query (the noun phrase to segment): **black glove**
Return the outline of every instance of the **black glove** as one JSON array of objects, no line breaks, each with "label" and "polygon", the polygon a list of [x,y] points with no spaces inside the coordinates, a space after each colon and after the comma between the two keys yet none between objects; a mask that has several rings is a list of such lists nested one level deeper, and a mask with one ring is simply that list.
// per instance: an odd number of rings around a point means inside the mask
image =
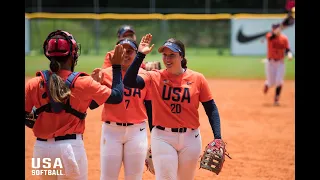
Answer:
[{"label": "black glove", "polygon": [[295,21],[293,16],[292,15],[288,15],[282,22],[282,25],[286,27],[288,26],[292,26],[293,25]]},{"label": "black glove", "polygon": [[36,113],[36,108],[33,108],[31,113],[25,112],[25,125],[30,128],[32,129],[38,116]]}]

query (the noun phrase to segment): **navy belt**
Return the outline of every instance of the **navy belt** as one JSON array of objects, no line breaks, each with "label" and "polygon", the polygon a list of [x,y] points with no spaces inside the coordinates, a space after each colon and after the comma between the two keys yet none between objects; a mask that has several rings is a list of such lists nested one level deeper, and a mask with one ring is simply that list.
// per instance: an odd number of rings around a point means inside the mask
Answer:
[{"label": "navy belt", "polygon": [[[130,126],[135,124],[132,123],[116,123],[116,125],[121,126]],[[105,121],[105,123],[109,124],[112,122],[108,121]]]},{"label": "navy belt", "polygon": [[[168,128],[171,129],[172,132],[176,132],[183,133],[187,131],[187,128],[183,127],[184,128]],[[160,126],[156,126],[156,128],[161,130],[165,130],[165,127]],[[192,130],[194,130],[193,128]]]},{"label": "navy belt", "polygon": [[[68,134],[64,136],[58,136],[54,138],[56,140],[54,141],[66,140],[73,139],[77,139],[77,138],[76,134]],[[42,141],[47,141],[47,139],[37,138],[37,140]],[[83,135],[82,138],[83,140]]]}]

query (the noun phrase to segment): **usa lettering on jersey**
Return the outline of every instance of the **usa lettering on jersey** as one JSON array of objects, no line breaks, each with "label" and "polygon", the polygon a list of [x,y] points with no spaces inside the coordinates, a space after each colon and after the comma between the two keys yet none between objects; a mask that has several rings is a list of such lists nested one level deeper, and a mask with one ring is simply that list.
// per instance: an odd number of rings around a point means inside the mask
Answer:
[{"label": "usa lettering on jersey", "polygon": [[[138,97],[140,100],[141,96],[141,90],[138,88],[131,88],[124,86],[124,96],[128,97],[132,96],[133,97]],[[126,99],[124,100],[125,104],[127,110],[130,103],[130,99]]]},{"label": "usa lettering on jersey", "polygon": [[126,96],[130,96],[135,97],[138,96],[136,97],[141,98],[141,90],[138,88],[130,88],[125,86],[124,89],[124,95]]},{"label": "usa lettering on jersey", "polygon": [[179,104],[184,102],[191,103],[190,92],[189,88],[176,87],[172,87],[165,85],[163,87],[162,95],[162,99],[165,101],[173,101],[178,103],[172,103],[170,104],[171,110],[171,112],[176,114],[181,113],[181,104]]}]

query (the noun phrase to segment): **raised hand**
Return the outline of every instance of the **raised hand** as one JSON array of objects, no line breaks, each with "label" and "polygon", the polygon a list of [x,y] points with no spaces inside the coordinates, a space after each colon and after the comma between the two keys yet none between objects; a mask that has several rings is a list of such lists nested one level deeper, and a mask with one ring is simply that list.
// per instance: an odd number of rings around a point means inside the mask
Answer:
[{"label": "raised hand", "polygon": [[119,44],[115,46],[115,51],[113,56],[110,55],[112,54],[108,54],[110,60],[112,65],[121,65],[124,59],[125,51],[125,50],[122,45]]},{"label": "raised hand", "polygon": [[100,68],[95,68],[91,74],[91,77],[96,81],[100,83],[101,83],[102,79],[103,81],[104,73],[102,73],[102,69]]},{"label": "raised hand", "polygon": [[138,48],[138,52],[140,52],[146,55],[147,54],[151,52],[154,46],[154,44],[153,44],[150,46],[152,39],[152,35],[149,33],[142,37],[141,41]]}]

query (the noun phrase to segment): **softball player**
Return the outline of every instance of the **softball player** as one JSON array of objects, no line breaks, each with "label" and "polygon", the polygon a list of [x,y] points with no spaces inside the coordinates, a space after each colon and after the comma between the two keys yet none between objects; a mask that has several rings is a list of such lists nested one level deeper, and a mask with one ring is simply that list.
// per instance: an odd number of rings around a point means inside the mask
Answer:
[{"label": "softball player", "polygon": [[[121,64],[123,60],[123,49],[121,45],[116,46],[114,55],[112,60],[113,74],[112,89],[93,80],[93,78],[84,73],[78,73],[73,71],[77,63],[79,55],[79,47],[72,35],[64,31],[58,30],[49,34],[43,45],[45,55],[50,61],[50,70],[42,71],[37,73],[37,77],[30,79],[25,86],[25,101],[26,125],[33,130],[34,135],[38,138],[34,146],[33,158],[50,158],[53,163],[57,157],[61,159],[63,168],[62,171],[63,176],[52,177],[42,173],[41,179],[63,179],[84,180],[88,179],[87,159],[83,141],[83,136],[85,125],[86,111],[92,99],[99,104],[107,103],[116,104],[121,102],[123,98],[123,88],[121,70]],[[33,111],[33,116],[37,117],[36,120],[28,118],[31,112]],[[36,110],[31,109],[35,106]]]},{"label": "softball player", "polygon": [[[120,27],[117,33],[118,41],[118,42],[122,39],[126,38],[130,38],[136,41],[136,36],[135,31],[132,26],[128,25],[124,25]],[[149,71],[149,70],[156,69],[161,69],[161,66],[159,62],[158,61],[155,61],[151,62],[144,62],[141,64],[141,68],[142,68]],[[112,50],[108,52],[105,57],[104,62],[102,66],[103,69],[111,66],[110,59],[113,55],[114,54],[114,50]]]},{"label": "softball player", "polygon": [[[136,40],[136,36],[135,31],[132,26],[128,25],[123,25],[118,29],[117,34],[118,41],[124,38],[132,38],[135,42]],[[104,62],[102,66],[103,70],[105,68],[111,67],[110,58],[108,57],[112,57],[114,53],[114,49],[108,52],[107,53],[105,57]]]},{"label": "softball player", "polygon": [[289,42],[287,37],[283,34],[281,32],[284,27],[280,24],[276,24],[272,25],[272,30],[273,31],[266,34],[267,46],[267,59],[265,63],[265,67],[266,79],[264,87],[264,91],[265,95],[267,93],[269,88],[273,86],[275,86],[276,87],[274,100],[274,105],[278,106],[279,104],[279,99],[283,84],[283,81],[285,73],[285,66],[284,59],[287,54],[288,60],[292,60],[292,54],[289,47]]},{"label": "softball player", "polygon": [[149,34],[143,37],[139,46],[139,51],[136,58],[129,68],[123,80],[125,86],[143,89],[149,86],[152,98],[152,124],[154,127],[151,133],[151,147],[153,163],[155,170],[155,175],[157,180],[171,179],[190,180],[194,179],[195,175],[195,171],[202,148],[202,144],[199,126],[200,127],[198,109],[200,101],[202,103],[208,116],[210,124],[212,128],[215,140],[221,139],[220,122],[219,112],[213,99],[207,82],[205,78],[201,73],[193,71],[187,68],[187,61],[185,57],[185,51],[184,44],[180,41],[172,38],[167,40],[157,51],[162,54],[163,62],[167,69],[149,71],[137,75],[138,69],[144,57],[152,50],[153,46],[149,47],[153,35]]},{"label": "softball player", "polygon": [[[147,111],[151,112],[151,103],[148,97],[147,87],[141,90],[138,88],[131,88],[125,87],[123,101],[118,105],[105,104],[102,113],[102,120],[103,122],[102,127],[100,152],[101,170],[100,180],[117,180],[119,175],[120,169],[123,161],[124,166],[125,178],[127,180],[141,180],[143,175],[144,164],[148,146],[147,135]],[[128,68],[135,58],[138,47],[136,43],[133,39],[126,38],[119,41],[118,44],[121,44],[125,50],[124,60],[122,66],[122,74],[124,75]],[[101,70],[102,75],[104,73],[104,79],[100,82],[111,88],[112,84],[112,67]],[[140,67],[139,72],[141,73],[146,71]]]}]

